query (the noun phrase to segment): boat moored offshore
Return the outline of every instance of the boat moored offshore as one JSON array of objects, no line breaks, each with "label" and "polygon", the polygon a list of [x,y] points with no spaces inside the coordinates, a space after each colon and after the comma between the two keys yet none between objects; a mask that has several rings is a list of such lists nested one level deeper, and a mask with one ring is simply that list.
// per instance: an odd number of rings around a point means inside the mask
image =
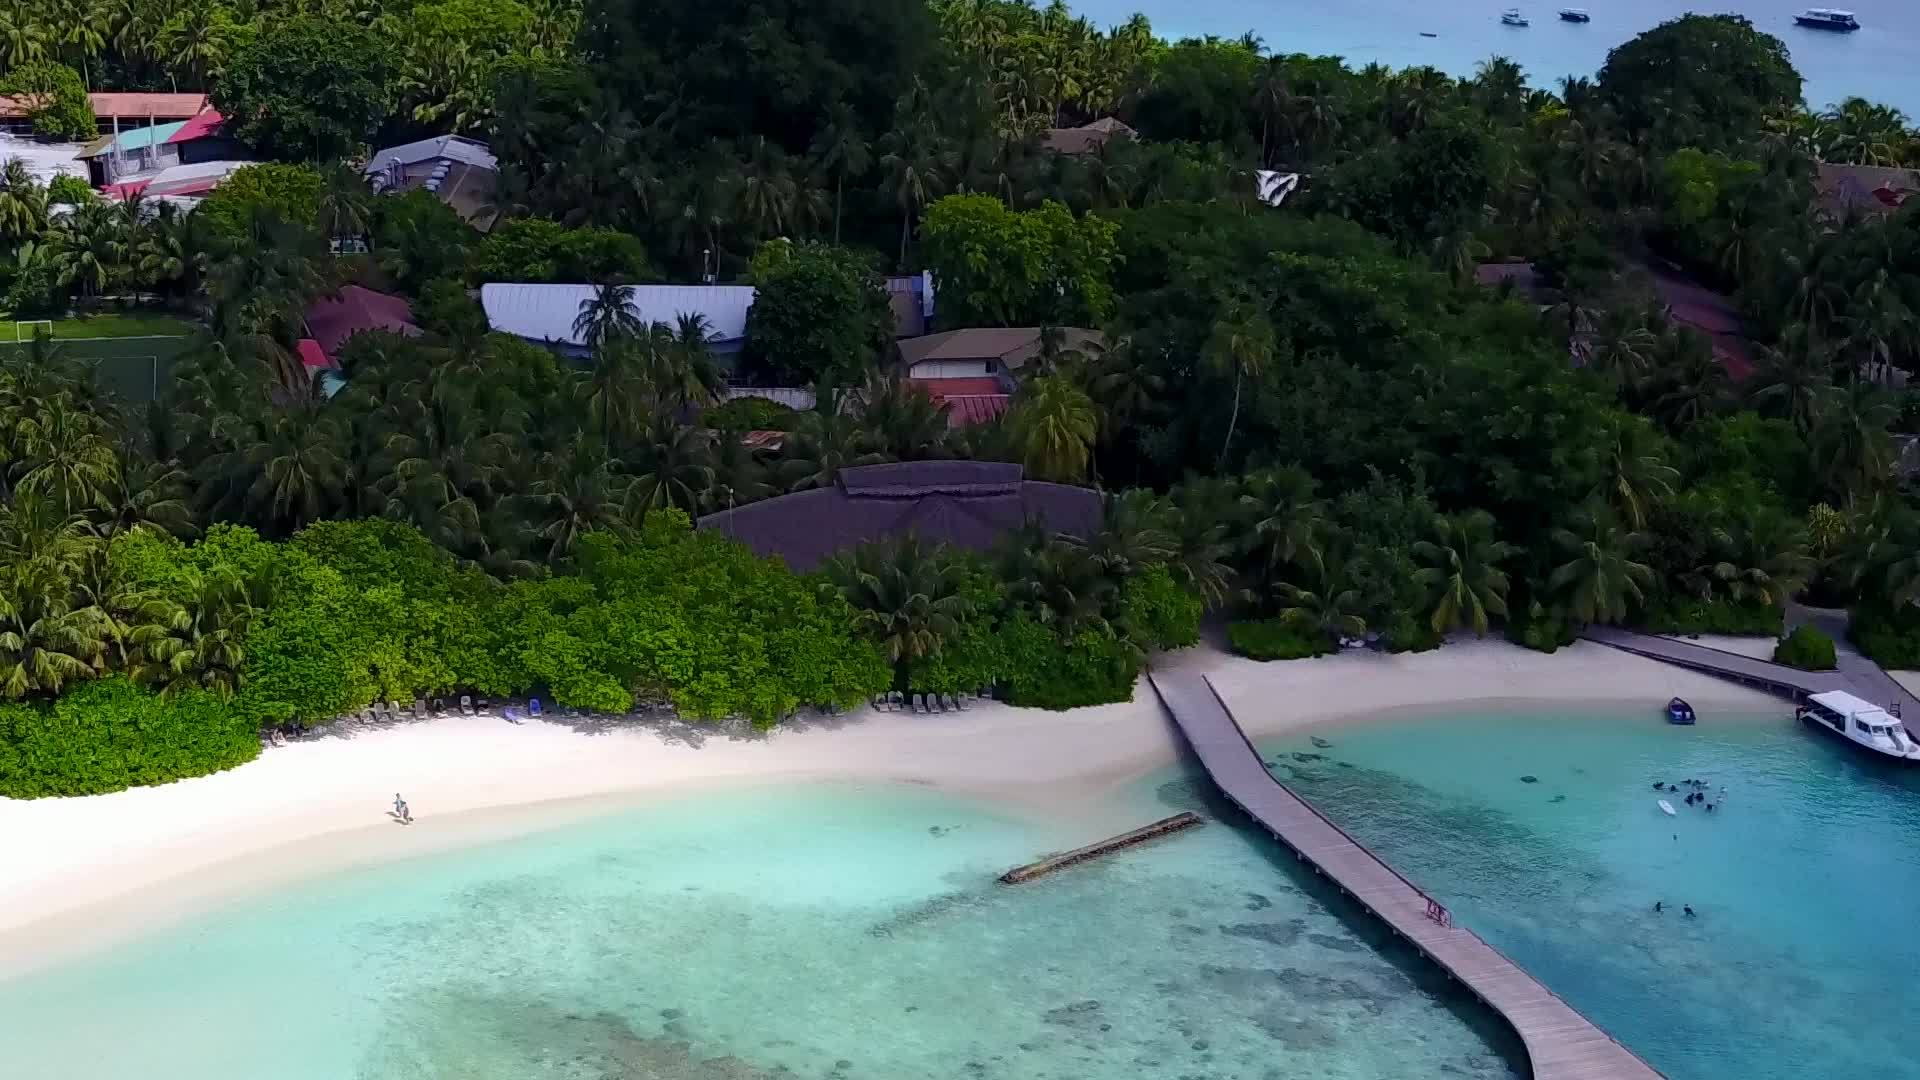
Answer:
[{"label": "boat moored offshore", "polygon": [[1902,722],[1882,708],[1846,692],[1832,691],[1811,695],[1796,715],[1820,728],[1842,736],[1856,745],[1882,756],[1912,763],[1920,763],[1920,745],[1905,728]]},{"label": "boat moored offshore", "polygon": [[1518,8],[1510,8],[1503,11],[1500,21],[1506,25],[1522,27],[1530,25],[1527,19]]},{"label": "boat moored offshore", "polygon": [[1578,23],[1590,23],[1590,15],[1585,9],[1569,8],[1559,10],[1559,18],[1563,21]]},{"label": "boat moored offshore", "polygon": [[1796,14],[1795,20],[1799,25],[1823,29],[1842,31],[1852,31],[1860,29],[1860,24],[1853,12],[1836,9],[1818,8],[1810,8]]}]

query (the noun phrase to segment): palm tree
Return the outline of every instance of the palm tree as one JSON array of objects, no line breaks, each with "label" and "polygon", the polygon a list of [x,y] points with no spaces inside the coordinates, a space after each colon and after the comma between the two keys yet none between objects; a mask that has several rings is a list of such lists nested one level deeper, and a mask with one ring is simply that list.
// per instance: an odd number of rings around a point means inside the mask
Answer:
[{"label": "palm tree", "polygon": [[1588,369],[1609,377],[1618,385],[1628,387],[1638,386],[1646,377],[1657,343],[1655,336],[1647,327],[1644,314],[1628,309],[1614,309],[1604,313],[1590,343],[1586,345],[1584,364]]},{"label": "palm tree", "polygon": [[1822,395],[1831,384],[1829,360],[1818,353],[1801,326],[1801,332],[1777,347],[1761,347],[1759,364],[1745,386],[1748,401],[1760,412],[1788,420],[1804,435],[1810,431]]},{"label": "palm tree", "polygon": [[926,547],[915,534],[894,540],[864,545],[827,561],[823,575],[854,610],[857,631],[875,641],[895,669],[895,688],[908,689],[908,675],[913,662],[937,655],[959,632],[961,623],[972,614],[972,605],[961,593],[961,569],[942,546]]},{"label": "palm tree", "polygon": [[1555,528],[1550,537],[1565,559],[1549,575],[1548,586],[1569,616],[1581,623],[1609,623],[1624,620],[1632,607],[1644,600],[1644,590],[1653,579],[1653,570],[1633,557],[1646,541],[1643,535],[1620,529],[1604,506],[1591,506],[1576,513],[1568,527]]},{"label": "palm tree", "polygon": [[95,673],[92,659],[103,652],[104,620],[98,609],[76,605],[65,578],[40,566],[16,565],[0,570],[0,696],[16,700],[30,693],[56,694],[70,683],[91,678]]},{"label": "palm tree", "polygon": [[950,454],[950,423],[944,407],[934,401],[927,391],[904,377],[875,371],[860,390],[860,420],[876,450],[895,460],[915,460],[944,457]]},{"label": "palm tree", "polygon": [[713,485],[716,476],[712,465],[711,431],[678,425],[669,415],[657,416],[642,438],[623,455],[623,463],[631,470],[632,480],[626,492],[625,512],[629,525],[639,525],[652,510],[675,508],[697,514],[703,498]]},{"label": "palm tree", "polygon": [[1813,568],[1805,529],[1786,515],[1745,510],[1726,528],[1717,530],[1710,543],[1711,559],[1689,575],[1703,599],[1712,599],[1711,592],[1718,588],[1734,603],[1754,602],[1780,610],[1807,584]]},{"label": "palm tree", "polygon": [[1084,391],[1065,376],[1056,374],[1028,378],[1020,387],[1007,419],[1008,433],[1015,450],[1031,474],[1039,478],[1066,483],[1078,482],[1084,477],[1097,431],[1093,404]]},{"label": "palm tree", "polygon": [[898,265],[904,269],[913,224],[920,211],[944,190],[946,158],[936,149],[934,133],[916,125],[896,129],[885,137],[880,165],[887,175],[886,188],[901,213],[901,227]]},{"label": "palm tree", "polygon": [[844,184],[849,177],[863,175],[871,164],[869,145],[862,138],[857,119],[849,107],[836,101],[830,108],[824,123],[816,133],[811,149],[816,167],[834,179],[833,227],[833,243],[840,244]]},{"label": "palm tree", "polygon": [[242,580],[235,574],[219,572],[196,576],[184,601],[160,599],[143,606],[127,637],[136,658],[130,675],[137,680],[158,687],[165,697],[190,689],[205,689],[227,699],[239,688],[246,657],[245,638],[257,612]]},{"label": "palm tree", "polygon": [[1611,503],[1621,514],[1629,527],[1636,530],[1644,527],[1652,503],[1671,496],[1680,477],[1679,471],[1668,465],[1652,442],[1654,434],[1643,422],[1626,416],[1614,423],[1603,451],[1603,475],[1593,495]]},{"label": "palm tree", "polygon": [[62,287],[78,289],[83,297],[91,298],[107,290],[125,265],[129,244],[124,222],[111,203],[94,199],[78,207],[51,232],[45,255],[55,269],[56,279]]},{"label": "palm tree", "polygon": [[1110,495],[1105,498],[1103,527],[1090,537],[1067,537],[1067,542],[1082,548],[1103,571],[1121,581],[1150,568],[1168,563],[1178,553],[1178,540],[1171,528],[1178,511],[1149,490],[1131,489],[1117,495]]},{"label": "palm tree", "polygon": [[1718,412],[1729,400],[1729,375],[1706,337],[1689,329],[1680,329],[1669,334],[1663,344],[1664,359],[1653,379],[1658,387],[1652,405],[1653,411],[1670,430],[1680,431]]},{"label": "palm tree", "polygon": [[218,435],[232,448],[209,457],[201,464],[200,491],[216,517],[236,518],[254,523],[270,534],[285,535],[327,516],[346,490],[347,467],[343,452],[345,437],[336,420],[318,407],[306,403],[283,410],[264,409],[248,417],[225,415],[216,424]]},{"label": "palm tree", "polygon": [[131,457],[122,462],[117,472],[119,482],[103,501],[108,508],[99,515],[99,529],[104,538],[140,530],[181,537],[191,537],[199,531],[189,500],[189,476],[176,462]]},{"label": "palm tree", "polygon": [[1492,516],[1484,511],[1472,511],[1462,515],[1435,518],[1433,539],[1415,542],[1411,551],[1422,565],[1413,580],[1428,593],[1429,625],[1435,633],[1444,633],[1457,627],[1471,628],[1478,637],[1486,635],[1489,615],[1505,616],[1509,580],[1500,565],[1518,552],[1518,548],[1494,538]]},{"label": "palm tree", "polygon": [[1314,497],[1313,479],[1302,469],[1288,468],[1262,472],[1246,478],[1245,492],[1238,497],[1239,512],[1247,522],[1244,533],[1250,551],[1259,555],[1262,571],[1270,576],[1290,565],[1310,570],[1319,568],[1325,559],[1322,543],[1326,528],[1323,505]]},{"label": "palm tree", "polygon": [[852,415],[835,410],[808,412],[802,415],[782,448],[775,472],[787,492],[832,486],[842,468],[882,463],[888,459],[884,454],[877,452],[865,427]]},{"label": "palm tree", "polygon": [[798,187],[788,167],[784,152],[763,136],[756,135],[746,141],[736,189],[737,207],[736,220],[751,226],[755,236],[777,235],[785,231],[790,222],[798,195]]},{"label": "palm tree", "polygon": [[1008,566],[1008,594],[1013,603],[1033,613],[1041,624],[1052,630],[1061,641],[1070,641],[1083,631],[1108,629],[1107,606],[1118,590],[1113,580],[1089,551],[1058,536],[1021,532],[1011,537],[1012,548],[1003,553]]},{"label": "palm tree", "polygon": [[366,236],[372,227],[372,194],[361,171],[345,163],[334,163],[324,171],[317,206],[319,224],[330,240],[345,241]]},{"label": "palm tree", "polygon": [[572,326],[573,333],[588,348],[598,354],[621,340],[638,336],[643,326],[635,296],[635,287],[606,281],[595,286],[592,295],[582,300]]},{"label": "palm tree", "polygon": [[1276,354],[1277,349],[1274,330],[1265,313],[1248,298],[1234,297],[1223,302],[1217,312],[1202,353],[1202,362],[1220,373],[1232,375],[1234,384],[1233,403],[1217,466],[1223,470],[1237,425],[1244,380],[1248,378],[1259,378]]},{"label": "palm tree", "polygon": [[107,495],[117,486],[120,478],[119,463],[98,416],[76,404],[64,394],[43,403],[18,423],[15,434],[22,472],[15,494],[44,498],[62,514],[80,514],[104,506]]},{"label": "palm tree", "polygon": [[570,558],[580,536],[595,530],[624,531],[625,481],[614,470],[614,463],[606,456],[603,445],[589,438],[578,439],[563,453],[547,455],[524,501],[542,549],[543,560],[550,565],[563,563]]},{"label": "palm tree", "polygon": [[1844,386],[1827,388],[1821,396],[1809,438],[1816,473],[1830,492],[1843,499],[1875,491],[1891,482],[1893,461],[1891,443],[1887,431],[1899,412],[1891,399],[1872,384],[1857,380]]},{"label": "palm tree", "polygon": [[1345,637],[1357,637],[1366,633],[1367,625],[1360,613],[1361,597],[1356,590],[1344,586],[1338,566],[1322,563],[1311,569],[1308,575],[1310,588],[1283,581],[1274,585],[1278,617],[1282,623],[1332,642]]},{"label": "palm tree", "polygon": [[46,192],[28,168],[24,160],[16,157],[7,159],[0,171],[0,246],[12,247],[22,241],[40,236],[46,229]]}]

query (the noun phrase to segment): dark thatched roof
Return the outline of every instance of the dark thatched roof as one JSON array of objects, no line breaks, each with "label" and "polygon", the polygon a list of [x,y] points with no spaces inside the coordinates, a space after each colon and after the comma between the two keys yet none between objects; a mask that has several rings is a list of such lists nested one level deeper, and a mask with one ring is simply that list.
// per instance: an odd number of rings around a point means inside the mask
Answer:
[{"label": "dark thatched roof", "polygon": [[872,540],[914,533],[923,539],[972,550],[989,550],[1008,532],[1034,519],[1059,532],[1084,536],[1097,530],[1102,520],[1102,499],[1095,490],[1026,479],[1019,464],[961,461],[926,461],[843,468],[835,486],[791,494],[703,517],[697,527],[721,531],[763,555],[779,555],[797,572],[811,571],[835,553]]}]

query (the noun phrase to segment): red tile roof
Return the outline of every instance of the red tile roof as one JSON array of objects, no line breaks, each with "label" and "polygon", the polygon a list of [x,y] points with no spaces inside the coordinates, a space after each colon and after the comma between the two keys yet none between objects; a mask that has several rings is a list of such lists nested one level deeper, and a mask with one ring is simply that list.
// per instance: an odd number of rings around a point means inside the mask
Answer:
[{"label": "red tile roof", "polygon": [[168,144],[178,144],[219,134],[225,119],[218,111],[208,108],[192,116],[180,130],[176,132],[166,140]]},{"label": "red tile roof", "polygon": [[303,338],[297,342],[296,351],[304,367],[310,369],[336,368],[337,364],[323,351],[317,341],[311,338]]},{"label": "red tile roof", "polygon": [[985,423],[1005,413],[1010,405],[1010,395],[998,379],[991,377],[968,378],[928,378],[908,380],[915,386],[925,390],[934,401],[947,409],[950,427],[967,427]]},{"label": "red tile roof", "polygon": [[386,330],[406,336],[417,336],[422,332],[411,320],[410,306],[404,298],[374,291],[355,285],[346,285],[335,296],[322,298],[309,307],[305,316],[308,331],[329,359],[334,357],[341,345],[355,333],[368,330]]}]

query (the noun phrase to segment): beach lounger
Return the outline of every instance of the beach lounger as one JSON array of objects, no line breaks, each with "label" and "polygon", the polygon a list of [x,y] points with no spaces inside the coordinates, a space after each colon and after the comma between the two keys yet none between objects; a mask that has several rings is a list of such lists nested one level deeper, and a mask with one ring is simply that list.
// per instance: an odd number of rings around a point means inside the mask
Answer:
[{"label": "beach lounger", "polygon": [[914,693],[911,698],[912,706],[912,710],[916,713],[923,714],[927,712],[923,696],[918,693]]},{"label": "beach lounger", "polygon": [[870,706],[877,711],[885,708],[885,694],[875,694],[870,701]]},{"label": "beach lounger", "polygon": [[954,697],[950,694],[942,694],[943,707],[948,711],[958,711],[959,707]]},{"label": "beach lounger", "polygon": [[960,710],[965,711],[969,709],[974,695],[964,692],[957,696],[957,706]]},{"label": "beach lounger", "polygon": [[888,707],[894,711],[903,711],[907,706],[905,698],[902,692],[896,691],[891,691],[887,693]]},{"label": "beach lounger", "polygon": [[529,716],[535,718],[539,718],[543,716],[541,701],[537,698],[533,698],[529,700],[528,709]]},{"label": "beach lounger", "polygon": [[459,710],[464,715],[471,715],[473,710],[473,705],[471,695],[462,695],[459,699]]}]

